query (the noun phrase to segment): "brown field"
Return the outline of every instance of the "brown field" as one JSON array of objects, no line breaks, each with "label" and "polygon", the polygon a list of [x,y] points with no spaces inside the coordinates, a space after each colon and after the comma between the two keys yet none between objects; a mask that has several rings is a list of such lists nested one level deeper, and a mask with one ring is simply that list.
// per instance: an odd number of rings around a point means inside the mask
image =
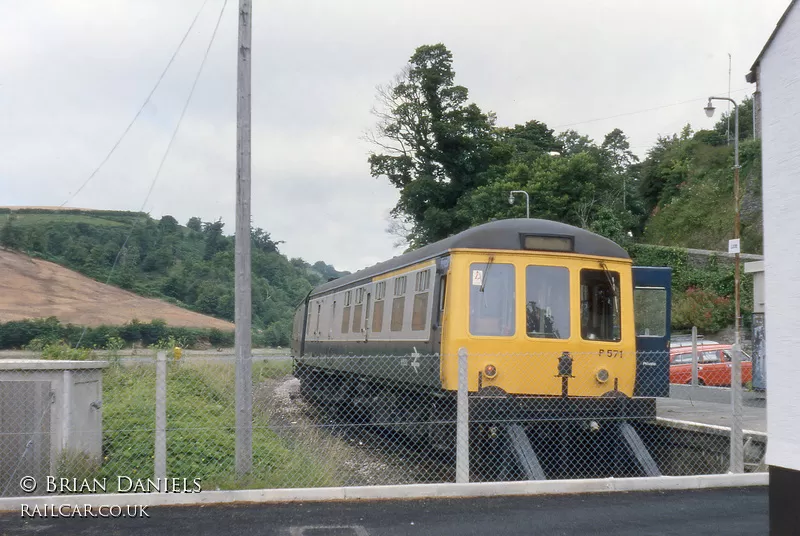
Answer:
[{"label": "brown field", "polygon": [[145,323],[160,317],[170,326],[234,330],[232,323],[189,311],[156,299],[145,298],[124,290],[98,282],[59,265],[0,248],[0,322],[55,316],[63,323],[70,323],[83,326],[121,325],[135,319]]}]

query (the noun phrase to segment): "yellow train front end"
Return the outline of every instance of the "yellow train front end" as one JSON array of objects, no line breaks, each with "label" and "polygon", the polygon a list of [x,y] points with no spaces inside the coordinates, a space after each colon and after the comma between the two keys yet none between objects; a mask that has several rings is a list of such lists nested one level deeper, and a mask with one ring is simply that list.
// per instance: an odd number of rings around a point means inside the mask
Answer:
[{"label": "yellow train front end", "polygon": [[631,259],[618,257],[601,257],[575,253],[526,250],[454,249],[451,253],[444,296],[441,341],[441,380],[443,389],[453,391],[458,389],[458,350],[464,347],[468,353],[468,379],[470,391],[513,395],[573,397],[633,396],[636,373],[636,337],[634,319]]}]

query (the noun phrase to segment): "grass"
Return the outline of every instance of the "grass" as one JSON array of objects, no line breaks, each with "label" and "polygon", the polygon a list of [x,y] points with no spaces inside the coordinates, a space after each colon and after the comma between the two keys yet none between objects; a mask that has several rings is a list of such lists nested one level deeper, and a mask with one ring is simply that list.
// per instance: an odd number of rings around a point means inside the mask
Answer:
[{"label": "grass", "polygon": [[[235,372],[233,363],[182,362],[168,362],[167,389],[167,478],[201,479],[202,490],[257,488],[328,486],[339,484],[334,477],[337,468],[313,449],[313,445],[293,445],[270,429],[269,417],[263,412],[253,411],[253,468],[247,475],[237,476],[235,470]],[[116,492],[117,476],[146,479],[153,478],[154,469],[155,409],[155,367],[151,363],[118,365],[108,368],[103,379],[103,459],[99,469],[84,459],[74,457],[62,460],[59,476],[73,478],[106,478],[109,484],[107,492]],[[291,372],[291,361],[253,363],[253,381],[255,386],[266,380],[280,378]]]}]

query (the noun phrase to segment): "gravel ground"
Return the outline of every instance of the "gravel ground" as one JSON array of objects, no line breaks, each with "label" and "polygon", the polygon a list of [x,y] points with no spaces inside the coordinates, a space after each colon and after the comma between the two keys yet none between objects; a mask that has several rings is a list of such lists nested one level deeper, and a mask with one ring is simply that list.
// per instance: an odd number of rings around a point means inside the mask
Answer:
[{"label": "gravel ground", "polygon": [[347,425],[335,423],[301,397],[299,380],[291,376],[267,381],[256,387],[254,394],[254,411],[266,412],[272,429],[293,445],[311,449],[323,459],[336,466],[335,475],[342,485],[351,486],[380,485],[454,481],[454,469],[451,465],[433,459],[417,446],[388,432],[363,425]]}]

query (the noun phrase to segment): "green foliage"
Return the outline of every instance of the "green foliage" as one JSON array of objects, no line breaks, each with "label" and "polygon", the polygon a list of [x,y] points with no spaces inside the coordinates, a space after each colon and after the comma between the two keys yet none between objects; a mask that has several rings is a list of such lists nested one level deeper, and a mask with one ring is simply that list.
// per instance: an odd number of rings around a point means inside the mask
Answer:
[{"label": "green foliage", "polygon": [[[727,240],[733,237],[734,208],[733,197],[733,158],[732,149],[724,146],[713,147],[699,143],[693,139],[676,142],[671,151],[681,153],[685,161],[679,183],[665,182],[657,205],[653,209],[643,236],[648,243],[716,250],[727,250]],[[742,198],[741,221],[742,250],[746,253],[761,253],[763,245],[760,204],[761,182],[760,174],[761,164],[759,142],[747,141],[740,145],[740,194]]]},{"label": "green foliage", "polygon": [[149,323],[142,323],[135,320],[122,326],[100,326],[83,328],[79,326],[61,324],[57,319],[53,318],[18,321],[0,323],[0,349],[28,349],[41,352],[48,344],[57,347],[60,343],[74,348],[80,340],[80,349],[107,349],[113,352],[121,350],[125,345],[139,344],[147,347],[176,340],[184,348],[192,348],[206,342],[218,347],[228,347],[233,346],[234,333],[215,329],[203,329],[176,327],[169,327],[161,320],[156,319]]},{"label": "green foliage", "polygon": [[672,318],[673,329],[690,329],[695,325],[700,332],[712,333],[720,331],[729,325],[734,321],[734,303],[731,298],[720,296],[710,290],[706,290],[690,286],[687,290],[677,295],[673,301]]},{"label": "green foliage", "polygon": [[87,360],[93,357],[92,351],[88,348],[74,348],[63,341],[53,342],[31,341],[34,343],[26,349],[41,352],[41,358],[49,360],[78,360],[80,361]]},{"label": "green foliage", "polygon": [[[718,331],[734,321],[734,266],[712,256],[705,265],[697,266],[690,262],[688,253],[684,249],[641,244],[628,244],[626,248],[636,266],[663,266],[672,268],[672,286],[673,298],[672,329],[677,330],[690,329],[692,325],[686,322],[699,322],[697,325],[701,332],[711,332]],[[748,326],[753,304],[752,274],[741,274],[740,304],[744,327]],[[706,318],[707,311],[712,311],[712,317]]]},{"label": "green foliage", "polygon": [[[337,467],[305,444],[292,444],[275,433],[270,427],[269,412],[256,404],[253,421],[253,470],[244,477],[237,477],[235,470],[235,408],[234,367],[229,365],[170,363],[167,378],[167,464],[171,477],[201,480],[202,490],[309,486],[314,485],[342,485],[334,477]],[[59,475],[81,478],[108,478],[109,492],[116,492],[117,475],[123,474],[131,478],[153,478],[153,467],[155,374],[152,366],[129,365],[108,370],[103,379],[103,463],[99,468],[80,460],[69,460],[60,467]],[[260,381],[282,377],[290,373],[291,362],[258,362],[253,364],[253,380]],[[297,475],[307,475],[299,480]]]},{"label": "green foliage", "polygon": [[419,46],[411,57],[407,67],[390,86],[379,90],[380,108],[376,114],[380,119],[372,139],[382,152],[369,155],[371,174],[375,177],[386,177],[400,192],[400,197],[391,215],[410,221],[411,227],[405,238],[414,248],[444,238],[465,228],[469,224],[455,211],[457,202],[465,193],[487,182],[484,175],[498,156],[492,131],[494,116],[481,111],[477,105],[468,102],[467,88],[456,84],[451,52],[442,44]]},{"label": "green foliage", "polygon": [[[103,282],[107,280],[113,266],[112,284],[145,296],[164,299],[178,306],[232,322],[234,314],[234,239],[224,234],[224,222],[205,222],[193,217],[184,228],[172,216],[166,215],[156,221],[140,213],[105,211],[79,211],[59,212],[15,210],[0,227],[0,245],[25,252],[63,265]],[[251,233],[252,245],[253,327],[267,330],[271,334],[268,340],[287,344],[291,334],[291,319],[295,307],[315,285],[345,274],[322,262],[311,265],[300,259],[289,261],[277,248],[283,242],[273,240],[268,232],[256,227]],[[141,341],[146,347],[166,336],[166,326],[157,322],[150,325],[134,323],[120,333],[120,337],[127,342]],[[9,335],[16,339],[4,343],[4,334],[0,331],[0,347],[19,347],[34,339],[20,332]],[[92,331],[85,334],[88,346],[104,347],[107,334]],[[215,332],[216,344],[225,344],[231,338]],[[182,334],[194,345],[198,336],[190,332]],[[120,250],[134,221],[135,225],[124,248]]]}]

